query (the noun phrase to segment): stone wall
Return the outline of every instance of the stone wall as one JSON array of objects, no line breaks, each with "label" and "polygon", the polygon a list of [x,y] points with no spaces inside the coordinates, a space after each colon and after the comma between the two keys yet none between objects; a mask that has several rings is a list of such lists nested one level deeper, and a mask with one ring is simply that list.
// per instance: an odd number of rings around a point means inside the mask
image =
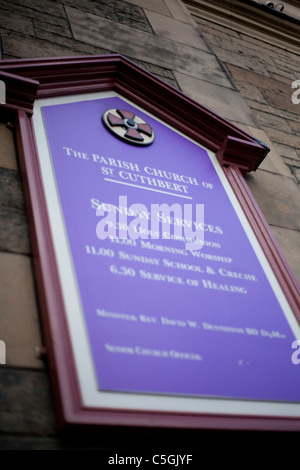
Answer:
[{"label": "stone wall", "polygon": [[[207,105],[267,144],[271,150],[267,158],[256,173],[246,176],[246,180],[253,193],[299,282],[300,278],[300,257],[296,254],[300,252],[300,193],[299,189],[300,177],[300,127],[299,123],[300,105],[293,104],[291,98],[293,81],[300,79],[300,54],[293,53],[232,29],[215,24],[204,19],[197,18],[197,22],[206,43],[228,73],[235,88],[248,107],[251,114],[252,123],[246,121],[244,112],[242,121],[236,111],[238,105],[234,103],[233,109],[224,109],[224,99],[220,87],[206,98]],[[202,103],[202,83],[193,79],[193,97]],[[211,100],[211,95],[217,97],[217,104]],[[187,87],[183,87],[183,92],[190,93]],[[212,89],[212,83],[207,86]]]},{"label": "stone wall", "polygon": [[[121,53],[169,83],[267,143],[271,149],[270,155],[255,174],[245,177],[296,275],[300,281],[300,191],[298,186],[300,169],[299,118],[300,106],[291,105],[291,81],[300,78],[300,57],[204,19],[195,20],[179,0],[97,0],[40,0],[18,0],[10,1],[0,0],[0,59]],[[61,436],[57,430],[46,364],[38,357],[43,341],[36,295],[29,234],[17,154],[15,150],[13,129],[11,123],[1,122],[0,127],[0,303],[0,338],[7,344],[7,366],[0,366],[0,449],[22,449],[109,448],[132,444],[133,440],[141,436],[148,442],[160,446],[162,437],[166,446],[177,448],[215,448],[215,435],[210,433],[167,431],[163,433],[144,431],[103,430],[87,438],[82,435],[70,437]],[[233,440],[240,435],[232,432]]]}]

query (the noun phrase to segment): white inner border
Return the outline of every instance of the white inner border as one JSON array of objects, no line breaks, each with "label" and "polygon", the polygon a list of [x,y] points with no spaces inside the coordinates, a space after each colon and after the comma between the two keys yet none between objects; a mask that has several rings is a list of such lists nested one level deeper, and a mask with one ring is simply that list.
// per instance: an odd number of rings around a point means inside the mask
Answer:
[{"label": "white inner border", "polygon": [[[69,327],[83,402],[88,407],[118,409],[174,412],[269,416],[300,417],[300,404],[289,403],[227,399],[153,395],[145,394],[99,391],[97,385],[85,322],[69,245],[64,223],[54,172],[41,110],[42,106],[52,106],[62,104],[116,97],[120,98],[194,143],[200,147],[200,145],[135,104],[114,92],[100,92],[93,93],[36,100],[34,107],[33,122],[37,144],[40,164],[57,261]],[[249,224],[243,211],[214,154],[205,148],[242,224],[267,277],[294,333],[296,338],[300,338],[300,327],[285,297],[257,239]]]}]

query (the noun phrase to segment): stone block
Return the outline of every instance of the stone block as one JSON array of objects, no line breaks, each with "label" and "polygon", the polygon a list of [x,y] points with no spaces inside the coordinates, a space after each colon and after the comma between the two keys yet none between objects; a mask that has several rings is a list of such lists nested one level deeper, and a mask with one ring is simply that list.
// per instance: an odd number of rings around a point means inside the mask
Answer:
[{"label": "stone block", "polygon": [[[266,104],[265,105],[266,101],[265,99],[265,103],[252,100],[252,99],[245,98],[246,101],[251,109],[253,109],[261,111],[267,113],[276,115],[284,118],[288,120],[292,120],[296,121],[298,120],[298,116],[296,113],[294,114],[282,108],[281,108],[274,106],[269,105],[271,104]],[[297,112],[297,109],[295,105],[295,110],[293,111]]]},{"label": "stone block", "polygon": [[296,180],[299,185],[300,183],[300,168],[294,167],[292,167],[293,174],[295,175]]},{"label": "stone block", "polygon": [[275,174],[262,170],[258,170],[254,173],[248,174],[245,178],[247,183],[264,215],[269,224],[293,230],[300,230],[300,220],[299,216],[300,204],[300,189],[296,182],[285,176]]},{"label": "stone block", "polygon": [[271,89],[265,89],[261,90],[264,97],[268,104],[275,107],[280,108],[288,112],[298,114],[299,117],[299,105],[294,104],[291,99],[293,90],[291,89],[291,85],[292,81],[286,84],[281,84],[283,85],[282,89],[275,92]]},{"label": "stone block", "polygon": [[223,117],[230,120],[253,126],[257,125],[256,124],[250,109],[239,92],[202,80],[179,73],[175,72],[175,76],[183,92],[201,104],[207,107]]},{"label": "stone block", "polygon": [[41,41],[36,40],[35,43],[39,45],[38,47],[42,50],[43,44],[53,43],[53,50],[56,51],[56,45],[61,45],[64,49],[66,55],[66,50],[68,55],[104,55],[112,53],[111,51],[85,43],[79,41],[55,34],[53,32],[43,29],[36,28],[36,38],[43,40]]},{"label": "stone block", "polygon": [[173,18],[178,20],[182,22],[190,23],[191,24],[195,24],[195,22],[182,1],[180,0],[164,0]]},{"label": "stone block", "polygon": [[[289,123],[290,128],[295,131],[295,132],[300,134],[300,122],[298,121],[296,121],[290,120]],[[300,117],[300,104],[294,106],[298,106],[299,114],[299,119]]]},{"label": "stone block", "polygon": [[280,68],[284,70],[288,69],[292,71],[296,72],[297,77],[299,78],[300,62],[300,57],[298,57],[294,54],[289,54],[286,50],[284,55],[277,54],[279,55],[274,59],[275,64],[277,64]]},{"label": "stone block", "polygon": [[179,89],[179,86],[174,75],[172,71],[163,67],[162,67],[136,59],[132,59],[135,63],[148,71],[164,81],[176,88]]},{"label": "stone block", "polygon": [[4,34],[3,32],[2,37],[2,42],[3,52],[5,57],[24,58],[52,57],[71,56],[80,55],[80,49],[76,49],[76,43],[74,40],[72,46],[70,47],[53,43],[53,42],[25,37],[18,36],[10,33]]},{"label": "stone block", "polygon": [[5,366],[1,366],[0,371],[0,430],[2,433],[29,434],[36,436],[53,434],[56,426],[48,378],[46,373],[41,371],[19,370],[12,369]]},{"label": "stone block", "polygon": [[252,84],[236,80],[235,79],[234,83],[235,85],[241,93],[243,97],[248,99],[251,100],[256,101],[267,104],[266,100],[265,99],[260,91],[257,87],[252,85]]},{"label": "stone block", "polygon": [[155,33],[160,37],[165,38],[184,44],[192,46],[199,43],[203,43],[202,48],[203,50],[206,46],[201,36],[198,28],[191,25],[192,24],[183,23],[178,20],[171,18],[166,17],[160,14],[150,11],[145,10],[148,19]]},{"label": "stone block", "polygon": [[299,162],[300,164],[300,155],[299,151],[297,154],[297,150],[289,146],[275,142],[274,145],[276,148],[279,154],[284,158],[291,161],[291,164],[296,164],[294,163]]},{"label": "stone block", "polygon": [[0,206],[10,207],[17,209],[24,210],[25,206],[23,190],[21,179],[19,172],[12,170],[0,168]]},{"label": "stone block", "polygon": [[265,132],[267,133],[271,140],[281,143],[285,145],[288,145],[297,149],[299,145],[299,137],[294,134],[286,132],[270,127],[265,127]]},{"label": "stone block", "polygon": [[13,131],[7,127],[5,123],[0,123],[0,143],[1,141],[0,150],[0,168],[4,168],[14,170],[18,170],[18,167],[14,142]]},{"label": "stone block", "polygon": [[[211,45],[219,46],[220,44],[221,39],[220,39],[213,34],[206,32],[201,29],[201,34],[203,37],[207,45],[209,45],[211,48]],[[200,27],[199,30],[200,32]]]},{"label": "stone block", "polygon": [[235,66],[240,67],[244,70],[254,72],[263,76],[269,76],[268,72],[263,64],[255,59],[245,55],[246,54],[233,52],[232,50],[226,50],[221,47],[217,47],[212,45],[211,48],[218,58],[220,60],[227,65],[227,64],[231,64]]},{"label": "stone block", "polygon": [[6,361],[8,366],[19,367],[42,368],[43,364],[41,360],[36,357],[36,347],[40,347],[42,343],[33,276],[32,271],[31,258],[22,255],[0,252],[0,275],[1,281],[0,288],[1,308],[0,312],[1,338],[6,344]]},{"label": "stone block", "polygon": [[231,44],[228,49],[232,48],[232,43],[238,40],[238,33],[232,30],[224,28],[220,29],[215,23],[209,23],[202,19],[197,18],[197,23],[202,35],[209,35],[209,37],[214,37],[217,41],[217,46],[223,44],[222,40],[223,41],[227,41],[227,44]]},{"label": "stone block", "polygon": [[300,284],[300,231],[292,230],[281,227],[271,226],[271,229],[285,257],[287,262],[294,274],[299,284]]},{"label": "stone block", "polygon": [[64,26],[55,25],[50,23],[45,22],[36,20],[34,20],[34,23],[35,31],[38,29],[49,31],[57,36],[58,35],[65,37],[71,38],[72,37],[71,33],[67,24]]},{"label": "stone block", "polygon": [[300,168],[298,167],[291,167],[292,170],[298,184],[300,184]]},{"label": "stone block", "polygon": [[163,0],[127,0],[127,2],[144,8],[151,11],[167,16],[171,17],[171,13],[170,11]]},{"label": "stone block", "polygon": [[0,30],[10,30],[30,35],[34,35],[34,31],[33,26],[31,19],[14,13],[10,11],[7,11],[1,8],[1,3],[0,6]]},{"label": "stone block", "polygon": [[[280,51],[283,51],[276,46],[272,46],[274,45],[267,43],[269,42],[263,42],[263,47],[265,51],[269,54],[269,56],[274,58],[274,60],[279,58],[278,57],[280,56]],[[252,43],[257,49],[261,49],[262,47],[262,41],[263,40],[252,37],[248,34],[240,33],[240,37],[249,45]],[[285,50],[284,53],[289,53]]]},{"label": "stone block", "polygon": [[[44,21],[54,25],[65,26],[67,27],[66,16],[62,5],[58,5],[53,2],[49,2],[48,0],[42,0],[38,2],[31,0],[20,0],[12,2],[8,2],[3,0],[0,0],[0,7],[8,13],[9,17],[13,18],[13,15],[17,15],[21,18],[19,21],[22,26],[20,31],[12,25],[11,30],[21,32],[25,34],[34,34],[32,20]],[[28,24],[28,30],[22,28]]]},{"label": "stone block", "polygon": [[79,13],[83,15],[87,12],[92,14],[115,22],[119,24],[128,25],[138,30],[146,31],[152,34],[152,30],[142,8],[140,7],[121,0],[109,0],[97,2],[89,0],[81,1],[83,0],[64,0],[64,4],[77,8]]},{"label": "stone block", "polygon": [[259,111],[255,111],[255,116],[258,122],[262,128],[267,127],[269,127],[290,133],[291,133],[291,128],[289,124],[286,119],[279,117],[276,115]]},{"label": "stone block", "polygon": [[232,29],[225,27],[227,26],[222,26],[204,19],[204,18],[197,17],[196,22],[199,25],[201,32],[206,32],[212,34],[217,37],[220,38],[227,40],[230,38],[234,41],[235,40],[239,40],[240,38],[240,34]]},{"label": "stone block", "polygon": [[25,212],[17,209],[0,206],[0,251],[5,251],[17,253],[27,254],[31,254],[31,248],[28,225],[27,218]]},{"label": "stone block", "polygon": [[193,8],[191,9],[192,13],[190,13],[195,15],[195,19],[198,25],[200,25],[200,28],[208,32],[213,33],[214,33],[214,29],[217,33],[218,31],[223,32],[226,34],[227,30],[230,35],[231,31],[235,37],[239,37],[238,33],[224,26],[211,21],[211,19],[205,17],[205,11],[204,13],[203,11],[202,16],[195,14],[195,12]]},{"label": "stone block", "polygon": [[257,73],[238,67],[229,63],[227,66],[234,80],[236,79],[256,86],[262,90],[273,90],[279,92],[285,93],[288,91],[287,96],[291,97],[290,88],[289,90],[285,83]]},{"label": "stone block", "polygon": [[38,2],[35,0],[17,0],[10,2],[4,0],[0,0],[0,6],[9,11],[15,12],[25,16],[31,16],[40,14],[44,14],[49,17],[64,17],[64,11],[63,7],[60,3],[54,2],[47,0],[39,0]]},{"label": "stone block", "polygon": [[287,69],[283,70],[273,67],[268,67],[268,72],[270,77],[274,78],[275,80],[280,81],[290,86],[294,79],[294,73]]},{"label": "stone block", "polygon": [[207,52],[207,46],[204,52],[202,48],[204,43],[200,42],[192,47],[166,39],[162,40],[160,37],[141,31],[136,30],[128,26],[117,24],[113,22],[88,13],[83,14],[74,8],[67,7],[67,12],[75,39],[91,44],[100,46],[127,56],[148,62],[183,73],[209,81],[213,81],[221,85],[231,87],[230,80],[226,77],[215,56]]}]

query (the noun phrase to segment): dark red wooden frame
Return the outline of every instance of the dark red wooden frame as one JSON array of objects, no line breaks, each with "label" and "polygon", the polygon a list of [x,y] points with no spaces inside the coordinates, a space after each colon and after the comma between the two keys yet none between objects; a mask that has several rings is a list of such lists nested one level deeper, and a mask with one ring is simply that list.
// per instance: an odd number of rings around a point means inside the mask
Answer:
[{"label": "dark red wooden frame", "polygon": [[300,418],[292,418],[252,416],[238,416],[139,411],[90,408],[85,408],[82,403],[68,328],[48,216],[48,212],[39,164],[39,159],[31,117],[35,99],[74,94],[114,90],[215,153],[233,190],[239,201],[249,222],[298,321],[300,324],[300,289],[242,176],[245,172],[255,170],[268,152],[267,147],[243,131],[128,60],[118,55],[102,56],[56,58],[4,61],[0,62],[0,79],[6,83],[6,105],[0,105],[0,119],[15,120],[16,136],[30,225],[35,267],[48,360],[60,427],[77,427],[102,425],[215,429],[271,430],[300,431]]}]

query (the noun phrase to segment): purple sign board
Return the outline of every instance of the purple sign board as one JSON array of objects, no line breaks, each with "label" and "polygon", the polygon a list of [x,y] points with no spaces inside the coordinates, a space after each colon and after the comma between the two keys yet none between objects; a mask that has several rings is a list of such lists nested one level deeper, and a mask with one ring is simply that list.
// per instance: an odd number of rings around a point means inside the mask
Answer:
[{"label": "purple sign board", "polygon": [[[116,96],[100,99],[78,101],[41,107],[59,200],[80,299],[84,326],[86,330],[97,388],[101,392],[125,392],[139,394],[287,402],[300,403],[300,373],[291,360],[291,344],[296,339],[295,328],[288,317],[289,307],[267,264],[241,220],[241,214],[221,179],[221,170],[206,150],[131,104]],[[202,249],[187,250],[184,232],[179,237],[174,231],[181,224],[172,213],[161,216],[161,220],[170,222],[171,231],[168,239],[151,231],[149,215],[152,205],[166,203],[170,208],[174,203],[195,208],[197,204],[204,204],[204,218],[197,226],[204,236]],[[144,146],[134,145],[111,132],[101,117],[111,109],[119,109],[135,114],[151,127],[155,135],[153,142]],[[126,196],[128,208],[135,204],[142,204],[148,209],[138,215],[144,222],[136,229],[137,237],[100,239],[96,230],[100,220],[110,220],[105,229],[120,229],[126,215],[128,225],[135,218],[132,211],[120,210],[119,197]],[[120,132],[126,132],[135,126],[129,119],[126,126],[120,126]],[[143,230],[144,238],[138,237],[138,230]]]}]

